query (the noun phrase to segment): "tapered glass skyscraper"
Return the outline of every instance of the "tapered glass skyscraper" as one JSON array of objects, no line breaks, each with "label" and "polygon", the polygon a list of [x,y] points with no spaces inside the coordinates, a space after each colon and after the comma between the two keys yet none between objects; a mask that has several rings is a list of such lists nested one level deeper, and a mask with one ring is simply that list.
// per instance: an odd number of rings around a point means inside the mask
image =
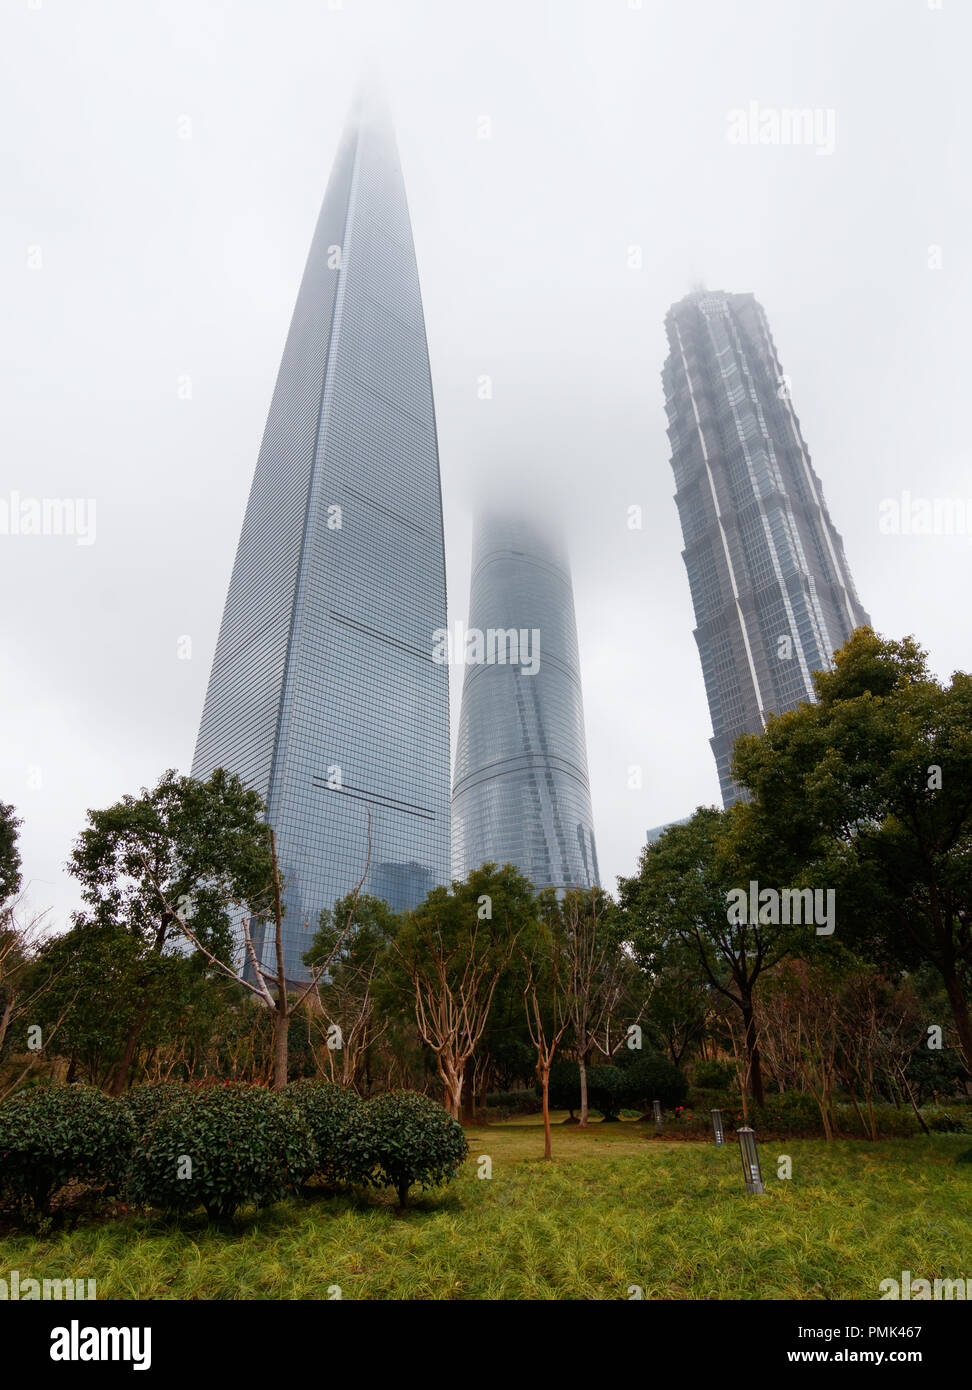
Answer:
[{"label": "tapered glass skyscraper", "polygon": [[192,770],[203,778],[219,765],[238,774],[265,798],[285,879],[287,976],[296,978],[320,912],[352,889],[366,866],[368,813],[373,844],[365,889],[403,910],[449,876],[448,669],[433,660],[432,635],[446,620],[446,592],[436,428],[422,305],[402,174],[389,118],[373,97],[360,93],[344,131],[308,256],[265,429],[221,625]]},{"label": "tapered glass skyscraper", "polygon": [[778,713],[814,698],[811,672],[830,667],[832,654],[868,617],[860,605],[846,561],[842,541],[831,520],[793,406],[764,312],[752,294],[697,292],[674,305],[665,319],[670,351],[662,374],[686,565],[696,618],[696,635],[713,727],[712,745],[725,805],[741,795],[729,772],[733,742],[741,733],[762,731],[767,713]]},{"label": "tapered glass skyscraper", "polygon": [[460,879],[486,861],[514,864],[538,887],[586,888],[599,882],[591,809],[578,649],[571,578],[567,558],[560,541],[544,524],[497,512],[479,517],[474,537],[469,624],[460,645],[466,661],[453,788],[453,876]]}]

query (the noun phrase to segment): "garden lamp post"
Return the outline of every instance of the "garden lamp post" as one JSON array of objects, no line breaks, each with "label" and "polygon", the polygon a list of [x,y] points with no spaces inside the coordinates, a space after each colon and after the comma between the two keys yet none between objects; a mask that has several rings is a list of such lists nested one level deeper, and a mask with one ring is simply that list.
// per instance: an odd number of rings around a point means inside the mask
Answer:
[{"label": "garden lamp post", "polygon": [[712,1109],[711,1114],[715,1145],[720,1147],[725,1143],[722,1114],[721,1109]]},{"label": "garden lamp post", "polygon": [[656,1099],[653,1102],[654,1121],[656,1130],[661,1130],[662,1126],[662,1111],[660,1101]]},{"label": "garden lamp post", "polygon": [[747,1192],[756,1195],[765,1195],[765,1190],[761,1174],[757,1145],[754,1132],[750,1126],[743,1126],[738,1131],[741,1158]]}]

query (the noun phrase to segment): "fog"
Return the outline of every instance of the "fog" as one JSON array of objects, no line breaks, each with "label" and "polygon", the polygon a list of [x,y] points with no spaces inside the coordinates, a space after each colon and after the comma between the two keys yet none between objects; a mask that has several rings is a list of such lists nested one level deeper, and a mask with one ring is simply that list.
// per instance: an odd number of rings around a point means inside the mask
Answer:
[{"label": "fog", "polygon": [[[78,897],[62,866],[87,811],[154,782],[166,766],[188,770],[243,512],[296,291],[351,92],[362,70],[378,71],[396,122],[421,277],[438,418],[451,622],[466,618],[472,514],[478,501],[521,498],[564,515],[573,566],[598,858],[606,885],[634,869],[646,829],[719,799],[709,721],[683,564],[660,381],[666,308],[695,286],[755,293],[766,309],[802,428],[864,607],[882,633],[918,636],[940,675],[968,666],[970,534],[889,534],[878,522],[888,498],[972,499],[965,398],[970,374],[969,12],[955,0],[711,0],[550,0],[411,2],[6,0],[0,49],[0,142],[3,154],[0,498],[11,516],[22,498],[95,500],[94,535],[0,534],[3,619],[0,799],[18,805],[30,902],[61,928]],[[816,114],[806,127],[772,122],[792,109]],[[462,668],[455,667],[452,718],[457,726]]]}]

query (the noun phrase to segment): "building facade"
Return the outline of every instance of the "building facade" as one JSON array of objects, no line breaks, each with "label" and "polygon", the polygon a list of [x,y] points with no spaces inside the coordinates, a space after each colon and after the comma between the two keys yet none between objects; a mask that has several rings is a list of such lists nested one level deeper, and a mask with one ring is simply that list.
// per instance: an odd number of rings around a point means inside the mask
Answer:
[{"label": "building facade", "polygon": [[599,883],[589,784],[579,660],[571,578],[567,558],[559,539],[540,524],[515,515],[481,515],[474,531],[469,623],[463,644],[466,662],[453,784],[453,877],[462,879],[485,862],[512,863],[538,888],[586,888]]},{"label": "building facade", "polygon": [[219,765],[237,774],[265,799],[285,880],[285,941],[288,978],[297,979],[320,912],[354,888],[368,861],[368,818],[371,822],[370,867],[364,891],[385,898],[396,911],[414,906],[434,885],[448,881],[450,836],[448,670],[433,660],[432,634],[446,622],[446,588],[436,427],[422,304],[404,186],[391,124],[379,102],[361,92],[346,125],[314,234],[269,411],[226,601],[192,768],[193,776],[206,777]]},{"label": "building facade", "polygon": [[840,537],[831,520],[793,406],[764,312],[752,294],[694,292],[672,307],[666,318],[669,352],[662,376],[685,560],[696,619],[695,630],[713,727],[712,745],[725,805],[742,795],[730,774],[732,744],[741,734],[761,732],[768,713],[780,713],[814,697],[810,673],[830,667],[833,652],[868,618],[858,601]]}]

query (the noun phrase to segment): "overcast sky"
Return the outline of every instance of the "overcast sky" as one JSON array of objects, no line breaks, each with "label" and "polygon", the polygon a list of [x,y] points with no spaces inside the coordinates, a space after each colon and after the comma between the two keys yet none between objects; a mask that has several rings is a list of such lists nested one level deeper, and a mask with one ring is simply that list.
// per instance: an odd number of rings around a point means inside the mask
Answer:
[{"label": "overcast sky", "polygon": [[[363,66],[377,63],[395,117],[419,262],[438,415],[451,621],[467,617],[471,517],[480,488],[501,499],[521,485],[567,513],[579,631],[596,835],[604,882],[634,870],[646,829],[719,798],[684,564],[660,384],[666,308],[696,285],[756,294],[766,309],[808,445],[864,605],[880,632],[918,635],[940,676],[969,666],[971,536],[882,535],[878,505],[901,495],[972,500],[968,406],[970,362],[969,6],[953,0],[546,0],[226,0],[3,0],[0,51],[1,496],[96,499],[94,544],[64,536],[0,535],[0,798],[20,807],[30,901],[61,928],[78,899],[62,866],[87,811],[154,782],[166,766],[188,771],[242,517],[296,291],[354,83]],[[730,139],[731,111],[811,108],[835,137],[812,144],[741,144]],[[643,507],[643,530],[627,529],[630,506]],[[628,788],[630,765],[643,767],[642,789]]]}]

